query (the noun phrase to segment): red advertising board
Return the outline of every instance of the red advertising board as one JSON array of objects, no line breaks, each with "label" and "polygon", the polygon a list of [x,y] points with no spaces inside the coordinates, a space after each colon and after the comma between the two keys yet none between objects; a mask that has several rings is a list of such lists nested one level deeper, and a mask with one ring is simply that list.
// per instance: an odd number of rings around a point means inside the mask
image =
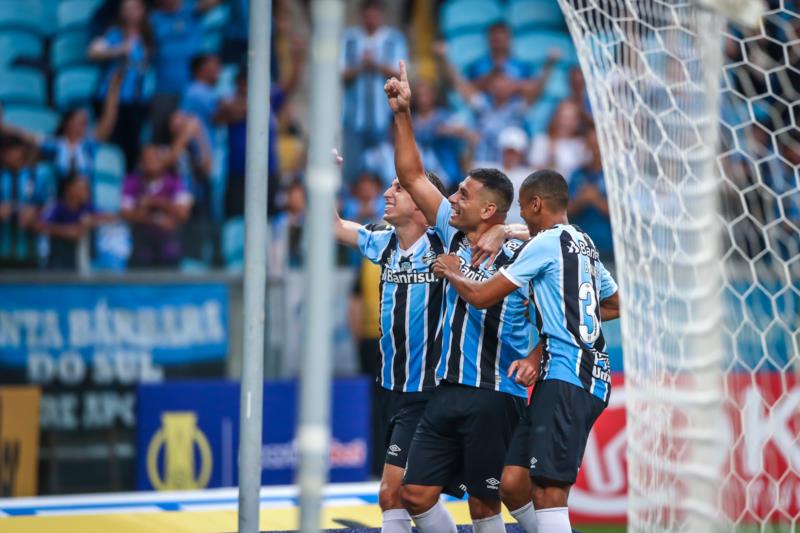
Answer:
[{"label": "red advertising board", "polygon": [[[731,519],[741,523],[761,521],[788,522],[800,520],[800,381],[795,374],[764,373],[731,374],[727,379],[726,408],[729,424],[727,438],[733,452],[730,469],[724,473],[726,481],[723,487],[724,510]],[[570,495],[571,518],[574,523],[625,523],[627,508],[627,487],[624,379],[620,373],[612,378],[613,387],[609,405],[595,425],[589,439],[580,473]]]}]

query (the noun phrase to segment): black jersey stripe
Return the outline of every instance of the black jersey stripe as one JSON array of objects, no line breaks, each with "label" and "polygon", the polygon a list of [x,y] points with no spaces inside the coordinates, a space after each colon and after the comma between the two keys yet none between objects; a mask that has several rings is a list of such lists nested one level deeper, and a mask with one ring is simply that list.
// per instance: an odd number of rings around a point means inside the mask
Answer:
[{"label": "black jersey stripe", "polygon": [[[498,385],[498,378],[495,374],[497,359],[499,355],[498,350],[500,329],[502,326],[501,320],[502,314],[508,300],[504,298],[501,302],[492,306],[486,311],[483,322],[483,330],[482,343],[480,357],[480,368],[478,369],[480,386],[494,388]],[[493,265],[498,269],[511,263],[511,259],[502,252],[496,258]]]},{"label": "black jersey stripe", "polygon": [[[426,325],[427,329],[426,336],[426,352],[422,380],[422,388],[427,389],[435,386],[435,373],[441,354],[442,343],[441,334],[441,324],[443,313],[443,302],[444,284],[443,279],[427,286],[427,294]],[[428,237],[431,248],[437,256],[444,252],[444,247],[440,238],[434,233],[429,232]]]},{"label": "black jersey stripe", "polygon": [[467,310],[467,304],[462,298],[457,297],[455,303],[455,308],[452,315],[450,344],[447,354],[447,372],[446,379],[454,383],[460,382],[460,377],[463,355],[461,349],[461,343],[464,332]]},{"label": "black jersey stripe", "polygon": [[580,278],[580,265],[579,254],[569,252],[570,244],[573,240],[568,231],[563,231],[560,237],[562,256],[563,280],[562,293],[567,329],[574,338],[576,345],[580,347],[578,378],[586,390],[590,390],[592,383],[592,369],[594,365],[594,357],[592,352],[587,349],[580,336],[580,302],[579,298]]},{"label": "black jersey stripe", "polygon": [[393,324],[394,356],[392,360],[393,386],[393,390],[403,390],[407,379],[406,364],[409,355],[407,351],[408,321],[407,321],[409,285],[404,283],[396,285],[392,312],[393,316]]}]

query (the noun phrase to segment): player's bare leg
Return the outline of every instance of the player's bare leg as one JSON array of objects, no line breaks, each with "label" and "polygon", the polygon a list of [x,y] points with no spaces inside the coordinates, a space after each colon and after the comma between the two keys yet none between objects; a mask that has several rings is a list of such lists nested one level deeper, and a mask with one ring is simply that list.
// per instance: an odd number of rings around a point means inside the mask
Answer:
[{"label": "player's bare leg", "polygon": [[520,466],[506,465],[503,470],[500,486],[500,498],[511,514],[524,529],[526,533],[534,533],[538,531],[534,506],[532,502],[533,494],[533,485],[531,481],[529,469]]},{"label": "player's bare leg", "polygon": [[571,533],[572,529],[570,523],[567,504],[571,484],[538,478],[533,480],[533,502],[536,509],[537,521],[540,533]]},{"label": "player's bare leg", "polygon": [[439,486],[408,485],[403,485],[400,493],[403,505],[412,517],[415,524],[421,533],[456,533],[456,525],[451,515],[439,500],[443,487]]},{"label": "player's bare leg", "polygon": [[379,494],[379,504],[383,514],[382,533],[411,533],[411,516],[403,506],[400,495],[400,491],[402,487],[403,469],[397,466],[385,463],[382,476]]}]

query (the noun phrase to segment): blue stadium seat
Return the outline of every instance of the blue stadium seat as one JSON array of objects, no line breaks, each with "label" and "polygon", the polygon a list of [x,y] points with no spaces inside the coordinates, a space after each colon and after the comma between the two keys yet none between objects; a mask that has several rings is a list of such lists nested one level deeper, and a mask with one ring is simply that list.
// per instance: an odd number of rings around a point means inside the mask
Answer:
[{"label": "blue stadium seat", "polygon": [[440,12],[440,22],[442,33],[447,37],[453,37],[463,32],[484,32],[488,26],[495,22],[503,20],[500,4],[493,0],[449,0],[442,8]]},{"label": "blue stadium seat", "polygon": [[542,64],[547,58],[552,49],[558,49],[561,53],[561,57],[560,62],[569,65],[577,64],[577,55],[571,38],[568,33],[562,32],[533,32],[514,37],[512,44],[512,52],[515,57],[526,62],[536,64]]},{"label": "blue stadium seat", "polygon": [[87,33],[83,31],[68,31],[70,32],[61,33],[55,37],[50,49],[50,63],[52,68],[58,70],[66,67],[88,62],[87,51],[89,43],[89,38]]},{"label": "blue stadium seat", "polygon": [[46,101],[46,88],[45,77],[40,71],[30,68],[21,67],[7,70],[0,70],[0,101],[5,104],[14,103],[23,103],[44,105]]},{"label": "blue stadium seat", "polygon": [[44,134],[52,134],[57,127],[61,116],[56,111],[44,106],[16,105],[10,105],[4,108],[4,121],[16,126]]},{"label": "blue stadium seat", "polygon": [[472,62],[488,54],[488,43],[485,33],[473,33],[471,34],[463,34],[449,39],[447,43],[447,55],[450,62],[458,68],[462,70]]},{"label": "blue stadium seat", "polygon": [[222,250],[225,266],[227,270],[237,272],[242,270],[243,266],[244,256],[245,226],[243,217],[234,217],[224,222],[222,230],[222,236],[221,238]]},{"label": "blue stadium seat", "polygon": [[58,6],[57,17],[57,26],[59,31],[63,31],[67,29],[73,29],[77,27],[84,27],[88,26],[94,13],[103,2],[103,0],[62,0]]},{"label": "blue stadium seat", "polygon": [[229,18],[229,5],[223,4],[212,9],[205,13],[201,21],[201,26],[204,33],[212,31],[220,31],[224,29],[228,22]]},{"label": "blue stadium seat", "polygon": [[48,31],[47,17],[43,16],[42,2],[38,0],[31,0],[24,2],[18,2],[14,3],[6,1],[3,2],[3,6],[0,10],[0,28],[5,29],[11,29],[31,31],[40,35],[45,35]]},{"label": "blue stadium seat", "polygon": [[565,29],[565,20],[557,2],[553,0],[511,0],[506,10],[506,22],[515,34],[525,31],[547,29],[545,28]]},{"label": "blue stadium seat", "polygon": [[88,103],[92,98],[95,92],[99,76],[99,71],[97,67],[91,66],[77,66],[64,69],[59,71],[55,79],[54,92],[54,103],[60,109],[64,110],[77,105],[82,105]]},{"label": "blue stadium seat", "polygon": [[41,38],[38,34],[23,30],[0,30],[0,68],[12,64],[17,58],[23,58],[38,59],[42,57],[43,51],[43,46]]},{"label": "blue stadium seat", "polygon": [[209,31],[203,33],[202,38],[201,49],[203,53],[210,53],[217,54],[221,50],[223,35],[221,31]]}]

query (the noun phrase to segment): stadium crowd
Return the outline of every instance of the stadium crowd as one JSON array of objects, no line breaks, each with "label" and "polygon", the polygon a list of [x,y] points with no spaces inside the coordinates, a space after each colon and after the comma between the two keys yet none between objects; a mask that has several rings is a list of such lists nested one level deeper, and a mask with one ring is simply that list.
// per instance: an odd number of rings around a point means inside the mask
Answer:
[{"label": "stadium crowd", "polygon": [[[246,130],[246,2],[239,0],[96,0],[90,13],[69,13],[71,0],[63,0],[48,52],[32,58],[22,51],[4,64],[3,83],[15,81],[14,73],[31,74],[53,87],[40,101],[22,86],[0,92],[3,108],[0,267],[4,269],[75,269],[84,264],[98,269],[167,268],[198,270],[241,265],[242,246],[228,240],[241,238],[244,186]],[[351,8],[353,25],[345,30],[341,47],[343,184],[339,200],[342,216],[364,223],[382,218],[383,192],[394,177],[389,111],[382,89],[401,59],[420,65],[415,83],[414,115],[417,138],[427,167],[439,174],[450,191],[470,167],[501,167],[518,187],[532,169],[551,166],[569,177],[573,198],[571,217],[591,231],[605,257],[611,257],[607,202],[588,100],[562,18],[521,25],[509,6],[465,19],[452,2],[421,8],[409,2],[405,9],[368,1]],[[291,104],[309,82],[305,69],[308,8],[304,3],[277,1],[274,9],[273,70],[268,209],[278,271],[302,265],[303,171],[309,121],[305,109]],[[538,38],[536,54],[518,58],[516,42]],[[359,257],[342,249],[339,263],[356,267]],[[30,109],[47,111],[51,122],[30,119]],[[547,5],[536,0],[524,2],[529,12]],[[509,220],[521,221],[515,205]]]}]

